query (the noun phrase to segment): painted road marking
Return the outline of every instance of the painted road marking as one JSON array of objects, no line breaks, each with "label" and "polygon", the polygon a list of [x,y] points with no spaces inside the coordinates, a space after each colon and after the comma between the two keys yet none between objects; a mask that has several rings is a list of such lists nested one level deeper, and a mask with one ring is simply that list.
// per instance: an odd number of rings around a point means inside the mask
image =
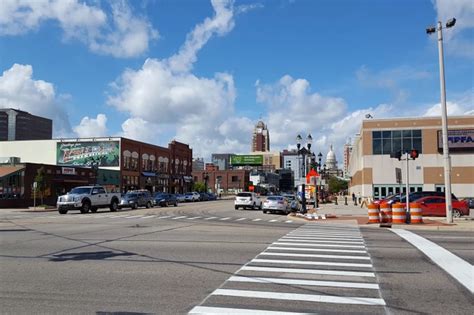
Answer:
[{"label": "painted road marking", "polygon": [[158,219],[164,219],[172,217],[170,216],[162,216],[158,217]]},{"label": "painted road marking", "polygon": [[251,221],[256,222],[263,220],[258,218]]},{"label": "painted road marking", "polygon": [[315,302],[326,303],[349,304],[374,305],[384,306],[385,304],[384,300],[379,298],[348,297],[333,296],[327,295],[321,295],[301,294],[289,293],[269,292],[259,291],[241,290],[221,289],[217,289],[211,294],[213,295],[232,296],[254,298],[283,300],[300,301]]},{"label": "painted road marking", "polygon": [[209,217],[207,218],[203,220],[212,220],[217,218],[219,217]]},{"label": "painted road marking", "polygon": [[276,242],[272,244],[278,245],[282,245],[299,246],[304,246],[313,247],[311,246],[318,247],[331,247],[350,248],[365,248],[365,246],[363,245],[350,245],[330,244],[318,244],[298,243],[292,243],[280,242]]},{"label": "painted road marking", "polygon": [[306,269],[287,268],[269,267],[248,266],[244,266],[239,270],[244,271],[253,271],[274,272],[287,273],[310,274],[328,275],[345,276],[368,277],[375,277],[375,274],[371,272],[348,271],[330,270]]},{"label": "painted road marking", "polygon": [[285,223],[293,223],[293,221],[292,220],[289,220],[285,221]]},{"label": "painted road marking", "polygon": [[270,246],[272,247],[268,247],[268,249],[273,250],[280,250],[299,251],[312,251],[321,252],[319,251],[328,252],[335,252],[354,253],[368,253],[364,250],[349,250],[337,249],[317,248],[298,248],[276,247]]},{"label": "painted road marking", "polygon": [[303,257],[324,258],[332,258],[341,259],[362,260],[370,260],[370,257],[366,256],[362,256],[342,255],[333,255],[311,254],[304,254],[290,253],[270,252],[266,251],[258,255],[276,256],[295,257]]},{"label": "painted road marking", "polygon": [[141,215],[136,215],[134,216],[129,216],[123,217],[129,219],[131,218],[134,218],[141,217]]},{"label": "painted road marking", "polygon": [[221,314],[232,315],[314,315],[318,313],[310,313],[290,312],[272,311],[252,309],[222,308],[224,307],[215,307],[195,306],[188,314],[192,315],[193,314],[216,314],[223,315]]},{"label": "painted road marking", "polygon": [[410,243],[421,251],[439,266],[452,276],[472,293],[474,293],[474,266],[438,245],[418,235],[406,230],[398,229],[389,229]]},{"label": "painted road marking", "polygon": [[359,237],[352,237],[348,238],[344,237],[345,238],[337,237],[329,237],[323,236],[325,237],[317,236],[309,236],[311,237],[305,236],[284,236],[285,239],[306,239],[313,240],[317,239],[326,240],[339,240],[358,241],[363,241],[363,238]]},{"label": "painted road marking", "polygon": [[189,220],[193,220],[201,218],[201,216],[196,216],[198,217],[191,217],[187,219]]},{"label": "painted road marking", "polygon": [[222,218],[219,220],[223,221],[231,219],[231,217],[224,217],[226,218]]},{"label": "painted road marking", "polygon": [[180,219],[187,218],[187,216],[180,216],[172,218],[174,220]]},{"label": "painted road marking", "polygon": [[338,287],[347,288],[370,289],[374,289],[379,290],[379,284],[369,283],[345,282],[335,281],[326,281],[310,280],[296,279],[278,278],[256,277],[233,276],[227,280],[229,281],[258,283],[281,284],[312,286]]},{"label": "painted road marking", "polygon": [[240,221],[248,219],[246,218],[240,218],[238,219],[234,220],[236,221]]},{"label": "painted road marking", "polygon": [[346,267],[367,268],[373,268],[372,264],[347,263],[332,262],[314,261],[306,261],[286,260],[282,260],[262,259],[254,259],[250,262],[262,263],[283,264],[289,264],[310,265],[314,265],[335,266]]},{"label": "painted road marking", "polygon": [[152,218],[156,216],[154,215],[148,215],[150,216],[145,216],[140,219],[143,219]]},{"label": "painted road marking", "polygon": [[267,222],[277,222],[279,220],[272,219],[274,220],[270,220]]},{"label": "painted road marking", "polygon": [[319,233],[297,232],[291,232],[293,233],[289,233],[288,236],[304,236],[308,237],[311,236],[330,237],[361,237],[361,234],[359,233],[342,233],[344,234],[338,233],[325,233],[323,232]]},{"label": "painted road marking", "polygon": [[312,243],[323,243],[342,244],[364,244],[364,242],[362,241],[354,241],[356,240],[350,241],[330,240],[324,240],[314,239],[310,240],[306,239],[289,239],[285,237],[284,237],[280,239],[280,241],[289,242],[293,242]]}]

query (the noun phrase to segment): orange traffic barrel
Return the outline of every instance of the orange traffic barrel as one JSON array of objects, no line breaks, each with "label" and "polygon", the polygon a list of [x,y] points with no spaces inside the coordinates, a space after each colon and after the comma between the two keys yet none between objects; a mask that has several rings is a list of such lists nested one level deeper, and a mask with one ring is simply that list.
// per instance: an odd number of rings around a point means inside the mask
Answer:
[{"label": "orange traffic barrel", "polygon": [[404,224],[406,221],[406,210],[404,204],[399,203],[395,203],[392,207],[392,219],[393,223],[398,224]]},{"label": "orange traffic barrel", "polygon": [[419,224],[423,223],[422,216],[422,209],[420,204],[415,202],[414,203],[410,203],[410,209],[411,223],[414,224]]},{"label": "orange traffic barrel", "polygon": [[392,221],[392,210],[390,204],[386,203],[382,203],[381,205],[380,203],[380,209],[381,223],[391,223]]},{"label": "orange traffic barrel", "polygon": [[374,203],[370,203],[368,206],[368,211],[369,223],[380,223],[379,212],[379,205]]}]

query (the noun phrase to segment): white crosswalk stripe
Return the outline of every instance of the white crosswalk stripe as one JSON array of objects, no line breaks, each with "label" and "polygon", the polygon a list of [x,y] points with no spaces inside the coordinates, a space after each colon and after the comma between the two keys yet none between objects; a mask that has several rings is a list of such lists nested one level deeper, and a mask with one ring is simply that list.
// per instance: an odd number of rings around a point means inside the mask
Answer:
[{"label": "white crosswalk stripe", "polygon": [[[362,236],[358,228],[343,225],[308,224],[298,228],[273,243],[253,259],[243,266],[220,287],[213,292],[199,305],[193,308],[188,314],[315,314],[314,310],[322,309],[321,305],[325,305],[324,311],[328,313],[337,313],[338,307],[343,304],[354,305],[354,309],[344,309],[346,313],[385,313],[385,301],[380,296],[380,288],[376,281],[376,276]],[[300,301],[305,303],[284,303],[283,301]],[[316,291],[310,287],[319,287]],[[278,309],[275,303],[279,303]]]}]

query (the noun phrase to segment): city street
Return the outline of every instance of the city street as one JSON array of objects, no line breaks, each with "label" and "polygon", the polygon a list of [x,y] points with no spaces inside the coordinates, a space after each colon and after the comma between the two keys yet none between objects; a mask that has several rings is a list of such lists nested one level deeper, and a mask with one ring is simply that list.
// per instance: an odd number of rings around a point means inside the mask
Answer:
[{"label": "city street", "polygon": [[[177,207],[125,210],[114,213],[102,210],[94,214],[81,214],[77,211],[62,215],[55,212],[30,212],[14,210],[1,210],[0,219],[1,314],[111,314],[115,313],[148,314],[257,314],[261,311],[273,311],[265,314],[332,314],[336,313],[379,314],[434,314],[438,313],[471,314],[474,302],[472,293],[413,245],[391,230],[357,225],[355,220],[308,222],[282,215],[273,215],[251,210],[234,210],[232,200],[220,200],[212,202],[184,203]],[[472,266],[474,259],[473,231],[449,231],[411,230],[416,234],[441,246]]]}]

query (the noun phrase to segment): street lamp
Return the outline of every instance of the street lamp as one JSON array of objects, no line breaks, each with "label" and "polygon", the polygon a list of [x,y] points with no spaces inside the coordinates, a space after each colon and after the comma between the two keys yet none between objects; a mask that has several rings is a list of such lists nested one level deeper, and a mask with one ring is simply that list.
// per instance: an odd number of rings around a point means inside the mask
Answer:
[{"label": "street lamp", "polygon": [[304,178],[302,185],[302,212],[306,214],[306,206],[305,185],[305,179],[307,171],[307,167],[306,158],[311,155],[312,136],[309,133],[306,139],[306,147],[302,145],[302,139],[301,135],[298,134],[296,138],[297,146],[297,153],[299,158],[300,154],[302,156],[303,166],[303,170],[302,175],[304,176],[300,176],[300,178]]},{"label": "street lamp", "polygon": [[[443,151],[444,171],[445,189],[446,211],[446,215],[447,223],[453,223],[452,210],[451,185],[451,176],[450,161],[448,141],[448,130],[446,98],[445,78],[444,69],[444,56],[443,49],[442,24],[439,20],[436,28],[432,26],[426,29],[427,34],[429,35],[437,31],[438,35],[439,64],[440,80],[441,109],[442,123],[442,133]],[[457,19],[453,18],[446,23],[446,28],[454,27]]]},{"label": "street lamp", "polygon": [[209,176],[206,170],[203,175],[205,183],[205,191],[207,194],[208,190],[208,182]]}]

